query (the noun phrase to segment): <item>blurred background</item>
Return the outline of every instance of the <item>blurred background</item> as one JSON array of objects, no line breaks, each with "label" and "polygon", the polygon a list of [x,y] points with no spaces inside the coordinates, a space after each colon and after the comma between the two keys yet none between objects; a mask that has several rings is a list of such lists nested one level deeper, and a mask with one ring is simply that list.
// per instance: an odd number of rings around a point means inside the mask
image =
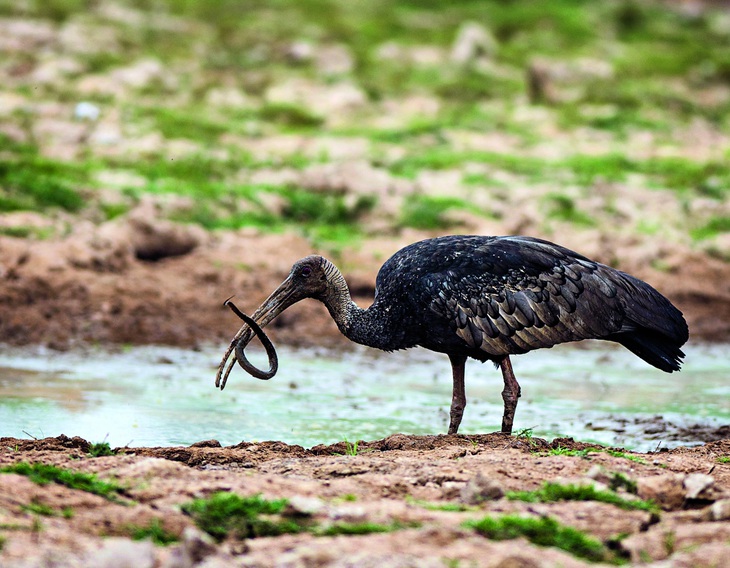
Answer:
[{"label": "blurred background", "polygon": [[[16,436],[24,428],[49,433],[47,405],[93,408],[96,389],[119,389],[126,409],[142,408],[141,398],[167,412],[183,381],[204,386],[194,403],[205,401],[205,429],[170,434],[163,443],[187,443],[219,433],[221,395],[211,388],[218,350],[241,323],[220,304],[233,293],[242,309],[250,312],[284,278],[295,259],[318,251],[336,260],[363,306],[371,301],[377,269],[394,250],[418,239],[447,233],[526,234],[550,239],[649,281],[686,312],[693,340],[728,341],[730,330],[730,9],[727,2],[608,0],[495,1],[291,0],[0,0],[0,343],[33,346],[34,351],[10,352],[1,364],[0,387]],[[574,395],[575,380],[586,380],[588,392],[567,414],[608,389],[627,400],[626,416],[661,411],[652,403],[661,389],[684,398],[686,380],[695,380],[698,400],[682,399],[693,408],[667,406],[665,410],[726,419],[727,363],[721,348],[697,351],[670,390],[662,374],[643,377],[628,354],[557,355],[535,360],[533,394],[549,366],[568,383],[558,400]],[[357,406],[369,417],[380,395],[350,403],[336,389],[344,377],[339,357],[293,354],[292,375],[275,391],[288,401],[292,392],[320,392],[330,364],[334,401],[317,406],[347,419]],[[289,346],[348,346],[322,307],[313,302],[295,306],[276,321],[271,337]],[[383,425],[383,431],[439,432],[441,418],[428,407],[429,419]],[[117,351],[108,368],[87,355],[61,358],[56,351],[97,345]],[[184,351],[130,352],[139,343],[213,349],[186,367]],[[544,433],[572,431],[559,404],[556,418],[535,416]],[[240,439],[240,404],[225,397],[233,440]],[[479,431],[498,425],[499,404],[468,426]],[[447,403],[450,386],[444,358],[439,390],[433,399]],[[389,369],[359,353],[356,359],[377,378]],[[423,384],[417,359],[397,359],[395,366],[411,366],[414,384]],[[254,418],[256,436],[286,436]],[[498,402],[496,375],[484,366],[489,395]],[[637,399],[625,389],[638,382],[656,387]],[[123,387],[117,381],[137,374],[145,384]],[[608,360],[619,361],[606,376],[594,372]],[[410,390],[399,399],[423,408]],[[262,385],[240,380],[238,384],[256,392]],[[24,405],[35,395],[33,419]],[[263,388],[261,409],[273,394]],[[297,417],[301,406],[285,410]]]}]

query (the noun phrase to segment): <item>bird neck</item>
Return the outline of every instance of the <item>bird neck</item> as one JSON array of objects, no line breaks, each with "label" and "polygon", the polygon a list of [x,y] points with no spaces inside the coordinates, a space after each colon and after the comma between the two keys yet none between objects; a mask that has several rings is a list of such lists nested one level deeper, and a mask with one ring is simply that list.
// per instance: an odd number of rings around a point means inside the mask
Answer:
[{"label": "bird neck", "polygon": [[369,309],[362,309],[352,300],[349,288],[342,273],[330,262],[326,261],[329,265],[324,269],[327,275],[328,285],[327,291],[322,300],[339,329],[348,339],[357,343],[381,349],[392,350],[401,347],[393,345],[393,326],[387,309],[383,310],[375,302]]}]

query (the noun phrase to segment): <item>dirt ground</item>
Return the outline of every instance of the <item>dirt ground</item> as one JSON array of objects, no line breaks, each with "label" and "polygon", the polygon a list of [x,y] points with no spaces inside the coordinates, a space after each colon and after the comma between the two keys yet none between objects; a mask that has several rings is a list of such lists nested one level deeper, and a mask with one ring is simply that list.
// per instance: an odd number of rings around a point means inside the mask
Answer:
[{"label": "dirt ground", "polygon": [[[251,313],[286,276],[296,259],[318,252],[304,238],[291,234],[263,234],[247,230],[210,235],[193,227],[178,226],[157,217],[150,208],[141,207],[127,218],[95,226],[79,225],[64,239],[45,241],[0,237],[0,342],[17,345],[42,344],[65,350],[79,343],[164,344],[187,347],[228,341],[241,323],[222,303],[232,295],[240,309]],[[651,283],[683,311],[689,323],[691,340],[727,341],[730,337],[730,264],[702,253],[685,250],[665,260],[662,271],[647,264],[640,248],[633,241],[615,242],[608,249],[601,240],[586,241],[584,234],[567,234],[559,242],[599,261],[621,258],[620,268]],[[347,278],[355,300],[365,307],[372,301],[376,274],[381,264],[396,250],[414,241],[433,235],[408,229],[402,233],[368,241],[357,249],[347,250],[332,258]],[[322,306],[311,301],[294,305],[271,325],[271,339],[293,345],[344,346],[348,344]],[[155,261],[139,259],[157,257]]]},{"label": "dirt ground", "polygon": [[[396,434],[382,440],[359,444],[354,456],[343,443],[306,449],[277,442],[246,443],[223,448],[214,440],[187,447],[121,449],[116,456],[90,458],[88,441],[60,436],[39,440],[0,439],[0,467],[23,461],[49,464],[95,474],[125,487],[117,502],[58,484],[39,486],[20,474],[0,474],[0,524],[4,541],[0,564],[5,567],[52,566],[208,566],[361,566],[376,567],[467,566],[585,566],[585,561],[555,548],[541,548],[521,540],[492,541],[463,526],[464,521],[512,512],[536,518],[547,516],[610,544],[616,559],[659,566],[726,566],[730,531],[730,465],[717,458],[730,457],[730,441],[722,440],[701,446],[647,454],[613,454],[597,449],[580,456],[552,455],[549,450],[584,450],[591,446],[568,439],[545,440],[496,434],[473,436],[408,436]],[[339,523],[375,523],[399,527],[391,532],[355,535],[322,536],[296,534],[240,540],[230,537],[217,544],[199,530],[180,505],[219,491],[288,499],[294,514],[326,527]],[[500,496],[509,491],[538,489],[545,481],[597,485],[618,473],[635,482],[639,498],[654,500],[662,509],[657,512],[623,510],[614,505],[595,501],[521,502]],[[182,540],[165,547],[129,539],[133,527],[148,526],[155,521]],[[57,513],[42,516],[29,510],[29,503]]]},{"label": "dirt ground", "polygon": [[[663,566],[726,566],[730,539],[730,442],[721,431],[710,433],[706,445],[647,454],[611,454],[599,449],[579,455],[552,455],[588,447],[571,439],[544,440],[500,435],[415,437],[395,434],[383,440],[359,443],[355,453],[343,443],[306,449],[274,441],[222,447],[214,441],[176,448],[123,448],[114,456],[91,458],[86,440],[62,437],[42,440],[0,439],[0,467],[19,462],[53,464],[116,481],[125,488],[117,502],[60,484],[37,485],[26,477],[10,473],[0,475],[0,567],[71,566],[136,567],[219,566],[396,566],[583,566],[585,561],[555,548],[540,548],[523,540],[492,541],[462,524],[489,514],[517,513],[537,518],[548,516],[585,532],[610,546],[614,558]],[[236,303],[250,314],[287,274],[293,261],[315,251],[302,237],[241,231],[210,236],[155,219],[133,218],[99,227],[77,227],[63,240],[37,241],[0,237],[0,343],[43,344],[62,350],[89,343],[199,345],[228,341],[241,322],[221,302],[236,293]],[[390,532],[356,535],[318,536],[306,533],[214,543],[179,506],[219,491],[290,499],[294,513],[324,526],[340,523],[376,523],[398,527]],[[622,268],[651,282],[685,312],[693,339],[727,341],[730,336],[730,265],[700,254],[677,257],[662,272],[633,259],[628,248],[621,251]],[[662,512],[630,511],[595,501],[527,503],[498,496],[505,492],[537,489],[545,482],[603,484],[618,472],[636,484],[638,496],[659,503]],[[270,329],[273,341],[295,345],[347,346],[321,304],[305,301],[283,314]],[[336,258],[361,306],[371,302],[378,266],[395,250],[428,234],[405,232],[344,253]],[[156,523],[181,540],[166,547],[130,539],[132,528]],[[581,251],[602,260],[600,251]]]}]

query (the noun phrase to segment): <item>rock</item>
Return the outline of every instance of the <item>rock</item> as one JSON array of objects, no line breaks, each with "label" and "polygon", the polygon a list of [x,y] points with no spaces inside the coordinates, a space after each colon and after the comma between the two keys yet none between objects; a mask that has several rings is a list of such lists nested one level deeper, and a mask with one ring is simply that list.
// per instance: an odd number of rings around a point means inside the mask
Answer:
[{"label": "rock", "polygon": [[85,565],[100,568],[152,568],[155,564],[155,552],[153,543],[150,541],[145,541],[135,542],[125,538],[112,537],[104,540],[100,550],[94,551],[87,554],[87,559]]},{"label": "rock", "polygon": [[15,19],[9,18],[7,19],[0,19],[0,52],[34,53],[41,48],[53,44],[56,39],[56,32],[53,26],[50,22],[37,19],[23,18]]},{"label": "rock", "polygon": [[683,485],[686,491],[685,496],[688,499],[700,499],[709,497],[707,492],[713,487],[715,481],[712,476],[700,473],[693,473],[684,478]]},{"label": "rock", "polygon": [[709,514],[710,520],[715,521],[722,521],[730,519],[730,499],[722,499],[712,504],[709,509]]},{"label": "rock", "polygon": [[167,87],[174,88],[176,82],[171,75],[166,73],[165,69],[158,59],[146,58],[138,61],[129,66],[117,69],[112,72],[111,76],[114,80],[118,81],[127,86],[136,89],[141,89],[149,86],[156,82],[161,82]]},{"label": "rock", "polygon": [[294,78],[274,85],[267,90],[264,96],[265,101],[270,104],[284,104],[301,106],[317,115],[329,118],[334,113],[348,112],[363,107],[367,101],[367,97],[361,89],[348,81],[342,81],[329,85],[324,85],[305,79]]},{"label": "rock", "polygon": [[569,61],[558,61],[541,58],[535,58],[529,63],[527,72],[528,84],[528,93],[532,103],[539,103],[558,104],[578,101],[584,96],[588,87],[613,78],[615,70],[611,64],[603,60],[585,58]]},{"label": "rock", "polygon": [[136,258],[143,260],[156,260],[172,256],[179,256],[189,253],[206,240],[207,234],[203,228],[193,225],[181,225],[158,217],[156,205],[150,200],[143,200],[140,205],[130,212],[122,221],[121,231],[126,231]]},{"label": "rock", "polygon": [[338,163],[334,162],[323,164],[314,164],[303,171],[299,181],[300,187],[325,193],[367,195],[385,193],[390,185],[390,174],[385,170],[374,168],[366,161],[349,161]]},{"label": "rock", "polygon": [[163,568],[191,568],[199,564],[208,557],[216,553],[217,548],[214,541],[210,536],[196,528],[192,527],[186,527],[182,534],[181,543],[173,549],[170,555],[163,564]]},{"label": "rock", "polygon": [[314,497],[309,497],[298,495],[296,495],[289,498],[288,507],[288,513],[301,516],[312,516],[320,513],[325,509],[326,505],[322,500]]},{"label": "rock", "polygon": [[209,89],[205,98],[207,105],[225,108],[242,108],[250,106],[248,99],[242,90],[231,87],[227,88],[223,87]]},{"label": "rock", "polygon": [[646,500],[652,500],[665,510],[672,510],[681,508],[685,500],[685,490],[683,484],[683,476],[676,474],[667,474],[653,477],[642,477],[637,480],[637,494],[639,498]]},{"label": "rock", "polygon": [[468,481],[461,491],[460,501],[464,503],[474,505],[479,504],[485,501],[498,500],[504,496],[504,491],[500,484],[479,472],[475,477]]},{"label": "rock", "polygon": [[498,47],[498,42],[490,32],[483,26],[475,22],[464,22],[459,29],[451,51],[450,60],[457,65],[467,65],[482,57],[492,58],[496,54]]},{"label": "rock", "polygon": [[347,46],[343,45],[328,45],[320,47],[314,51],[314,59],[317,70],[321,74],[329,77],[339,75],[345,75],[351,73],[354,68],[354,60]]}]

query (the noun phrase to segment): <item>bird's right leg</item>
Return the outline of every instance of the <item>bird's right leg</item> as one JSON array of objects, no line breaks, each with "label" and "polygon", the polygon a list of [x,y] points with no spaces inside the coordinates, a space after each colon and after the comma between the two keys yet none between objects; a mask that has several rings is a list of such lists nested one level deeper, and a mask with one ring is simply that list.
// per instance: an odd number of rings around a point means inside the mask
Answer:
[{"label": "bird's right leg", "polygon": [[518,399],[521,395],[521,388],[515,377],[509,356],[506,356],[499,364],[503,375],[504,385],[504,389],[502,392],[502,396],[504,403],[504,411],[501,429],[502,433],[511,434],[512,430],[514,417]]},{"label": "bird's right leg", "polygon": [[449,356],[452,365],[453,387],[452,400],[450,412],[450,421],[448,434],[457,434],[466,404],[465,385],[464,381],[466,357],[459,355],[450,355]]}]

